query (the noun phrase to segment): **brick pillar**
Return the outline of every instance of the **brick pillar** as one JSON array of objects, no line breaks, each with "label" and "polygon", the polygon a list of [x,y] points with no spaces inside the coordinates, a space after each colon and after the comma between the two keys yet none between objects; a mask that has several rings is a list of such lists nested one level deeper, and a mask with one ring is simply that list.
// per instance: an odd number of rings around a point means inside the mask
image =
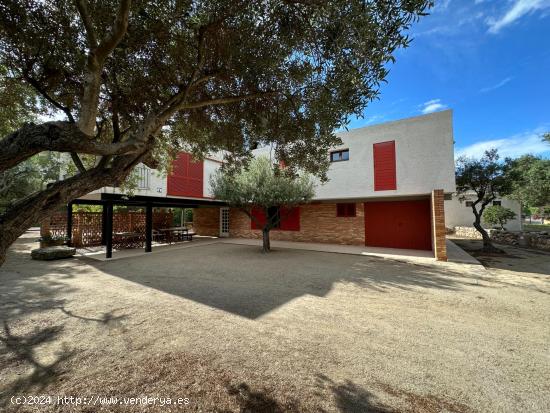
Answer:
[{"label": "brick pillar", "polygon": [[433,249],[435,257],[438,261],[447,261],[446,240],[445,215],[444,214],[444,191],[441,189],[432,190],[431,201],[432,223],[432,237]]}]

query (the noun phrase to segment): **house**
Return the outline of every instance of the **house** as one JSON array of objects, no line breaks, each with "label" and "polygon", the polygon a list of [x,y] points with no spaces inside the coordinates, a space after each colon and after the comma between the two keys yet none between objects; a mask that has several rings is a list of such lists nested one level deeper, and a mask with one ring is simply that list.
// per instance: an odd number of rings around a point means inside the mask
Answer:
[{"label": "house", "polygon": [[[465,194],[466,199],[460,201],[456,195],[453,195],[452,199],[445,200],[445,225],[450,230],[454,230],[455,227],[472,227],[475,218],[471,208],[472,203],[476,199],[473,194],[471,195]],[[506,229],[510,231],[522,231],[521,206],[521,202],[504,197],[493,200],[490,205],[499,205],[503,207],[508,208],[516,214],[516,218],[509,221],[505,226]],[[491,226],[485,223],[482,218],[481,224],[485,228],[490,228]]]},{"label": "house", "polygon": [[[316,195],[311,203],[294,208],[271,234],[272,239],[281,240],[359,245],[378,247],[432,250],[437,259],[446,260],[444,197],[448,197],[455,191],[454,148],[451,110],[439,112],[360,128],[338,133],[343,145],[330,150],[329,182],[316,186]],[[138,191],[132,199],[160,206],[177,206],[194,207],[194,229],[198,234],[211,236],[261,238],[261,231],[248,216],[239,210],[225,207],[222,200],[213,200],[209,182],[210,175],[220,167],[223,158],[215,155],[195,163],[189,154],[181,152],[174,162],[171,175],[165,178],[144,166],[139,167],[140,179]],[[123,196],[117,188],[103,188],[84,197],[88,200],[115,201]]]}]

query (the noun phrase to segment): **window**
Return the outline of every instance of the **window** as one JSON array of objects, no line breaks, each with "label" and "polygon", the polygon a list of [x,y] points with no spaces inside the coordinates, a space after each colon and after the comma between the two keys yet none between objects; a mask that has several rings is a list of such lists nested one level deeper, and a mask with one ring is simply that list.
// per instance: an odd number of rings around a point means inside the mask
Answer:
[{"label": "window", "polygon": [[498,201],[496,200],[491,203],[495,206],[501,206],[501,202],[500,200]]},{"label": "window", "polygon": [[273,228],[279,228],[281,223],[280,220],[280,207],[276,206],[274,206],[268,208],[268,215],[271,220],[271,222],[274,222]]},{"label": "window", "polygon": [[138,188],[141,189],[149,189],[149,179],[150,173],[149,169],[145,166],[140,166],[136,168],[137,180]]},{"label": "window", "polygon": [[466,207],[472,207],[473,203],[473,201],[466,201],[465,203]]},{"label": "window", "polygon": [[356,204],[354,203],[338,203],[337,205],[337,209],[336,216],[339,217],[355,217],[356,215]]},{"label": "window", "polygon": [[345,161],[349,160],[349,149],[348,149],[343,150],[330,152],[330,161],[333,162]]}]

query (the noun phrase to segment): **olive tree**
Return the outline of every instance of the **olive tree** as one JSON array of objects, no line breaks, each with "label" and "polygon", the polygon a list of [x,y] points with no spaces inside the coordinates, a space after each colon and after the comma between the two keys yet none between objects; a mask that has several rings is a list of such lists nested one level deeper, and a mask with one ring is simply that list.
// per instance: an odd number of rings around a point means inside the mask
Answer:
[{"label": "olive tree", "polygon": [[499,205],[493,205],[486,208],[483,214],[483,220],[488,224],[494,226],[498,226],[501,230],[505,229],[504,225],[510,220],[514,219],[517,215],[511,209],[503,207]]},{"label": "olive tree", "polygon": [[[255,222],[256,226],[262,228],[263,252],[270,252],[270,241],[269,234],[272,229],[278,227],[280,223],[294,206],[308,202],[314,197],[314,185],[312,177],[308,173],[297,174],[272,162],[269,157],[261,156],[252,160],[247,167],[235,173],[228,173],[222,170],[213,175],[210,182],[213,193],[216,198],[226,201],[229,206],[238,208],[246,214]],[[260,210],[265,218],[264,222],[260,222],[253,210]]]},{"label": "olive tree", "polygon": [[158,0],[154,1],[110,0],[5,0],[0,3],[0,66],[7,68],[0,75],[30,87],[41,96],[44,105],[32,110],[45,109],[58,120],[28,123],[11,131],[0,140],[0,172],[14,167],[42,150],[68,153],[75,166],[74,174],[22,199],[0,216],[0,264],[4,261],[6,248],[34,222],[52,213],[63,204],[101,187],[121,184],[139,162],[162,169],[182,146],[198,157],[212,151],[227,150],[226,165],[238,165],[250,158],[250,148],[259,143],[276,143],[278,157],[286,160],[288,164],[326,178],[328,148],[340,142],[333,131],[345,125],[350,115],[360,115],[368,103],[378,95],[380,83],[387,77],[387,64],[394,61],[395,51],[410,44],[406,31],[431,5],[431,0],[336,0],[322,1],[300,0]]},{"label": "olive tree", "polygon": [[503,162],[499,162],[499,156],[496,148],[485,152],[481,158],[477,159],[462,157],[458,158],[456,166],[456,184],[458,199],[462,201],[469,199],[472,194],[474,196],[471,207],[474,217],[473,225],[482,236],[483,242],[483,250],[486,252],[499,252],[500,250],[493,246],[492,242],[487,232],[481,224],[481,219],[486,208],[490,203],[498,197],[506,196],[510,193],[512,184],[506,173],[506,166]]}]

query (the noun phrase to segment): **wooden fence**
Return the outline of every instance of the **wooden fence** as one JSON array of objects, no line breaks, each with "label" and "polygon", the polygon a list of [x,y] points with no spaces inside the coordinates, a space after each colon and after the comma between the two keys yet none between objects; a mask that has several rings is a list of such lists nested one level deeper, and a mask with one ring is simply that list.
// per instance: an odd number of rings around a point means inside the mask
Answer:
[{"label": "wooden fence", "polygon": [[[91,246],[96,246],[101,245],[102,239],[102,212],[82,212],[73,212],[72,241],[72,245],[76,247]],[[113,212],[113,233],[140,233],[145,234],[145,213],[140,211],[130,211],[126,212]],[[44,236],[49,234],[53,237],[65,237],[67,234],[67,213],[57,213],[48,220],[42,222],[41,235]],[[173,213],[164,211],[153,211],[153,229],[171,227],[173,220]]]}]

